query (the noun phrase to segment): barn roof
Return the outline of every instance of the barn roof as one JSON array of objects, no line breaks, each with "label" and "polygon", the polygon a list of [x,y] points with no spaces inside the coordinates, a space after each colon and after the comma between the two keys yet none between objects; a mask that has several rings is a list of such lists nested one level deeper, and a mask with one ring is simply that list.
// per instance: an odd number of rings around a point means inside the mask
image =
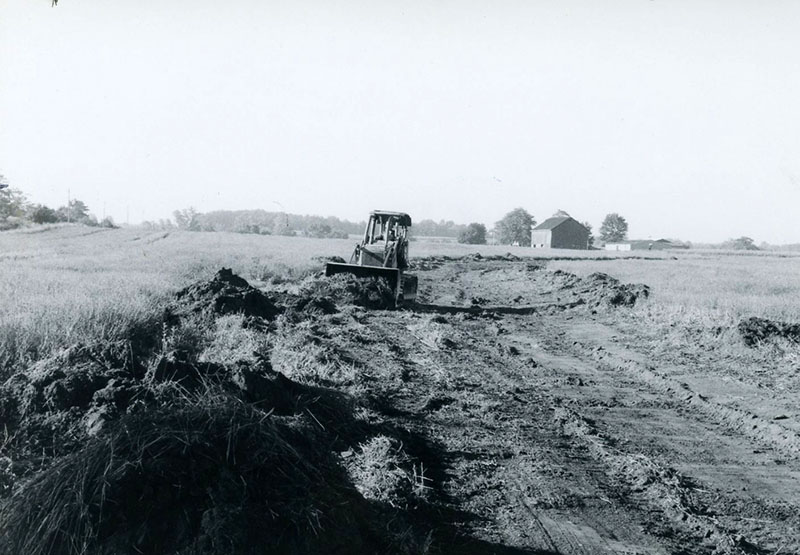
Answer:
[{"label": "barn roof", "polygon": [[553,229],[566,221],[573,219],[573,218],[566,216],[560,217],[552,217],[547,219],[540,224],[533,229],[535,230],[542,230]]}]

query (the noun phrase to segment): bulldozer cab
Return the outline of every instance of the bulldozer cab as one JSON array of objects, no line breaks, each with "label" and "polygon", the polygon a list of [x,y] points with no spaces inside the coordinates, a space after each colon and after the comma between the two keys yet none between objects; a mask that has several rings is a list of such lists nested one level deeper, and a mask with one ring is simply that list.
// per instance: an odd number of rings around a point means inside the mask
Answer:
[{"label": "bulldozer cab", "polygon": [[366,227],[363,245],[372,245],[382,242],[393,242],[407,239],[408,228],[411,224],[410,218],[407,214],[395,212],[374,211],[370,213],[370,219]]}]

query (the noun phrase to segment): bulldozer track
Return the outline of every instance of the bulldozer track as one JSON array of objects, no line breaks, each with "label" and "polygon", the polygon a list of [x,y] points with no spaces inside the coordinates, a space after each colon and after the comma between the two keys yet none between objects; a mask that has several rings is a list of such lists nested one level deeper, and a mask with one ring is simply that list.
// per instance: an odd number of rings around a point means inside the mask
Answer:
[{"label": "bulldozer track", "polygon": [[[481,516],[478,523],[463,523],[472,535],[534,553],[746,554],[800,551],[800,491],[796,432],[741,408],[716,402],[708,392],[695,391],[652,364],[633,346],[611,341],[620,334],[612,319],[588,311],[587,301],[561,290],[532,295],[512,307],[490,298],[502,282],[506,294],[537,287],[531,273],[518,265],[504,270],[501,265],[488,272],[467,266],[445,265],[425,272],[426,304],[398,313],[373,314],[383,335],[379,342],[396,345],[398,371],[408,379],[396,399],[406,426],[433,439],[442,448],[442,483],[437,485],[457,510]],[[482,305],[463,306],[478,296]],[[681,372],[697,373],[688,367]]]}]

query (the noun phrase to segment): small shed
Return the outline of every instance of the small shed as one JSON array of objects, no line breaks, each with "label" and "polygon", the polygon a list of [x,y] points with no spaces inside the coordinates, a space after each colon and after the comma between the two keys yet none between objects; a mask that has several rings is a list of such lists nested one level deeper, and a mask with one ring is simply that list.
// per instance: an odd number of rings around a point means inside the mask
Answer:
[{"label": "small shed", "polygon": [[588,242],[589,238],[589,230],[576,220],[568,216],[559,216],[549,218],[531,230],[531,246],[534,248],[549,248],[578,249],[585,250],[589,248]]}]

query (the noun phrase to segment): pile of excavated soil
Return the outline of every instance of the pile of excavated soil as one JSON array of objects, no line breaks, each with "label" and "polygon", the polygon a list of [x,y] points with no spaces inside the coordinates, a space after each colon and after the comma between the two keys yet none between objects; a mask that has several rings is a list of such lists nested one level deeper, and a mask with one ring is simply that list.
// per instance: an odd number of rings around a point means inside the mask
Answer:
[{"label": "pile of excavated soil", "polygon": [[[225,268],[212,278],[179,291],[160,324],[153,325],[148,339],[136,338],[137,345],[150,345],[147,357],[144,350],[133,359],[125,345],[77,345],[15,374],[0,386],[0,417],[5,434],[0,461],[0,554],[105,554],[171,553],[185,555],[241,553],[322,553],[391,552],[399,536],[387,537],[388,527],[407,518],[363,498],[337,453],[376,433],[355,418],[356,402],[343,392],[293,381],[272,367],[266,358],[206,363],[185,346],[168,349],[155,338],[181,332],[182,328],[208,324],[213,331],[215,319],[231,313],[245,315],[245,321],[274,319],[279,313],[291,310],[323,315],[336,310],[334,299],[374,308],[389,308],[392,294],[385,282],[342,276],[320,281],[296,295],[283,296],[281,306]],[[272,334],[270,326],[257,326],[258,333]]]},{"label": "pile of excavated soil", "polygon": [[366,277],[362,278],[347,274],[338,274],[322,280],[317,280],[300,294],[300,300],[305,302],[304,298],[315,307],[322,305],[327,306],[330,301],[335,305],[350,304],[370,309],[390,309],[395,308],[395,299],[393,290],[385,279],[377,277]]},{"label": "pile of excavated soil", "polygon": [[303,418],[270,416],[229,396],[219,396],[189,404],[162,407],[124,417],[106,433],[93,438],[80,449],[60,459],[14,494],[3,512],[0,553],[42,555],[52,552],[97,554],[174,553],[213,554],[230,553],[334,553],[385,551],[371,523],[369,506],[348,483],[347,476],[328,447],[329,443],[317,424]]},{"label": "pile of excavated soil", "polygon": [[593,273],[585,278],[577,280],[574,285],[575,290],[589,306],[599,306],[604,305],[614,307],[622,306],[627,307],[634,306],[638,300],[645,299],[649,296],[650,290],[648,286],[643,284],[624,284],[615,278],[603,273]]},{"label": "pile of excavated soil", "polygon": [[410,265],[411,270],[423,271],[434,270],[441,267],[446,264],[456,262],[468,263],[481,262],[515,262],[523,259],[511,253],[507,253],[504,255],[491,255],[485,256],[478,253],[472,253],[459,257],[454,257],[445,255],[431,256],[412,259]]},{"label": "pile of excavated soil", "polygon": [[246,280],[236,275],[229,269],[223,268],[209,281],[200,282],[184,289],[177,293],[175,301],[170,308],[175,314],[206,313],[210,312],[217,315],[235,313],[242,314],[247,317],[255,317],[269,321],[274,319],[281,311],[269,297],[249,284]]},{"label": "pile of excavated soil", "polygon": [[771,339],[780,338],[795,342],[800,342],[800,324],[795,324],[783,322],[757,317],[749,317],[740,321],[737,328],[745,344],[752,347]]}]

